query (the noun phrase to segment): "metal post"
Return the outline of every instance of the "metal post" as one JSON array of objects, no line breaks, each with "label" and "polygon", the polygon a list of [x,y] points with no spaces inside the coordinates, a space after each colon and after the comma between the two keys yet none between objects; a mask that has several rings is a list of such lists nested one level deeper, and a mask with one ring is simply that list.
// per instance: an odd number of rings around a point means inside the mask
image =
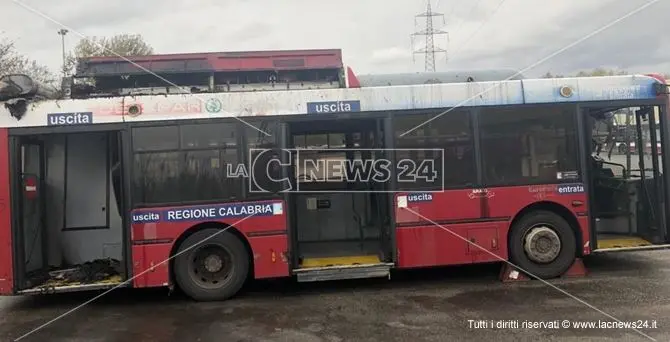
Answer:
[{"label": "metal post", "polygon": [[631,161],[630,144],[630,140],[631,117],[633,114],[631,108],[627,108],[626,115],[625,126],[624,135],[625,133],[624,141],[625,147],[626,165],[626,169],[628,174],[626,178],[629,178],[631,173]]},{"label": "metal post", "polygon": [[67,72],[66,67],[66,61],[65,42],[65,36],[68,32],[68,30],[66,29],[60,29],[57,33],[61,36],[62,44],[62,67],[63,77],[67,77],[66,72]]}]

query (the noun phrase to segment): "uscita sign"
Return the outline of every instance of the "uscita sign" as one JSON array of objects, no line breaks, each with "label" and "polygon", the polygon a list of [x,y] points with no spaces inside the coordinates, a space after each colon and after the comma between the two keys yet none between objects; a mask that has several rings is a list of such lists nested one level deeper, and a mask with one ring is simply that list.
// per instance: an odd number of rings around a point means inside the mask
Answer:
[{"label": "uscita sign", "polygon": [[433,198],[432,194],[428,193],[418,193],[414,194],[408,194],[407,197],[407,201],[410,202],[429,202],[433,200]]},{"label": "uscita sign", "polygon": [[327,113],[350,112],[358,112],[361,110],[360,105],[360,101],[328,101],[324,102],[307,102],[307,113]]},{"label": "uscita sign", "polygon": [[93,121],[93,117],[91,112],[76,112],[72,113],[53,113],[47,114],[47,126],[62,125],[70,125],[91,124]]}]

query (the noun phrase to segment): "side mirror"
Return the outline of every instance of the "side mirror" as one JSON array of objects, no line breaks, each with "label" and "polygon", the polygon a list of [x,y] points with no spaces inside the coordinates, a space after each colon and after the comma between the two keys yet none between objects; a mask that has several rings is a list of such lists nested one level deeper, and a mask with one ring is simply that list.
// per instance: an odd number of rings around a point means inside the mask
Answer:
[{"label": "side mirror", "polygon": [[22,74],[13,74],[0,77],[0,101],[6,101],[15,98],[32,96],[37,91],[37,87],[33,80],[29,76]]}]

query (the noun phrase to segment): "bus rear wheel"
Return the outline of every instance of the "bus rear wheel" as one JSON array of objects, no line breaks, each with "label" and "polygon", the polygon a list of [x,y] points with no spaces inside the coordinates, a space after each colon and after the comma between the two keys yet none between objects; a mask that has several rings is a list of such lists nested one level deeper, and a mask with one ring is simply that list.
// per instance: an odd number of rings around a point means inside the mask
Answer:
[{"label": "bus rear wheel", "polygon": [[224,300],[236,295],[245,283],[249,270],[249,256],[243,243],[234,234],[218,229],[204,229],[194,233],[184,240],[179,246],[173,267],[174,276],[178,286],[190,297],[199,301],[207,301]]},{"label": "bus rear wheel", "polygon": [[576,237],[569,223],[559,215],[549,211],[535,211],[525,215],[512,226],[509,238],[509,245],[510,261],[517,266],[531,275],[543,279],[555,278],[565,273],[575,261],[576,255]]}]

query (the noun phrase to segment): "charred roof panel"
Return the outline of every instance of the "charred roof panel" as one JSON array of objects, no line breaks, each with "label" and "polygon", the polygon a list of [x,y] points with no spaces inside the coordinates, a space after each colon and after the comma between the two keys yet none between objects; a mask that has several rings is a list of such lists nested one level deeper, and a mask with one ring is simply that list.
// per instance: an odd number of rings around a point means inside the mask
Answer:
[{"label": "charred roof panel", "polygon": [[[77,77],[109,76],[147,73],[143,68],[155,73],[189,73],[237,71],[284,70],[319,69],[338,69],[343,67],[341,49],[325,49],[323,50],[254,51],[244,52],[228,52],[134,56],[125,58],[115,57],[94,57],[81,59],[77,67]],[[142,68],[135,66],[139,64]]]}]

